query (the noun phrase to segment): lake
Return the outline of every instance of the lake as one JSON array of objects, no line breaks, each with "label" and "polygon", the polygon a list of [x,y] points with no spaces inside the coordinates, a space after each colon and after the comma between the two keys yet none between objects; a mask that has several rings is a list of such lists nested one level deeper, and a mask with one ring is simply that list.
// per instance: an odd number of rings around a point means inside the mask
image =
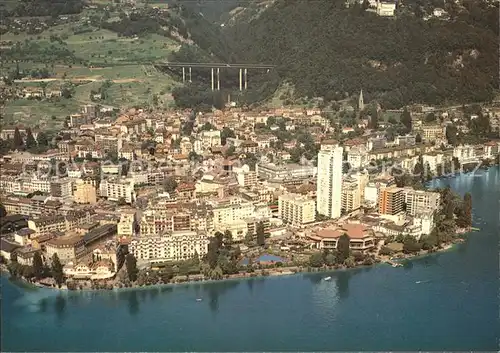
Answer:
[{"label": "lake", "polygon": [[300,274],[291,276],[160,287],[143,289],[95,292],[67,292],[62,294],[48,289],[28,290],[18,287],[2,276],[2,338],[1,347],[3,351],[276,351],[372,351],[391,350],[402,351],[433,350],[446,351],[481,350],[496,351],[498,347],[498,265],[500,169],[496,167],[489,170],[433,182],[434,186],[449,185],[460,193],[472,192],[474,225],[482,230],[470,234],[466,242],[447,252],[416,259],[401,268],[380,265],[368,268],[331,272],[332,281],[321,281],[326,274]]}]

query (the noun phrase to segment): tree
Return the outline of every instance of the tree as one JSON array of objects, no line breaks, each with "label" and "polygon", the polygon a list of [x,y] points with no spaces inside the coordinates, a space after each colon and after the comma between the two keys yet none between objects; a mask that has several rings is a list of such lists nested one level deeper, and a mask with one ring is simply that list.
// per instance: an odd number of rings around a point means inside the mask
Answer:
[{"label": "tree", "polygon": [[368,128],[373,129],[377,129],[379,117],[378,116],[379,114],[377,105],[375,105],[371,107],[371,111],[369,120],[368,124]]},{"label": "tree", "polygon": [[20,150],[23,146],[23,140],[18,127],[16,127],[15,130],[14,134],[12,150]]},{"label": "tree", "polygon": [[380,256],[381,255],[387,256],[392,255],[393,251],[391,250],[392,249],[386,246],[382,246],[379,252]]},{"label": "tree", "polygon": [[227,127],[224,127],[221,132],[221,144],[223,145],[227,144],[226,143],[227,138],[235,138],[236,136],[234,132],[234,131]]},{"label": "tree", "polygon": [[336,261],[336,257],[335,256],[333,253],[328,253],[325,257],[324,261],[327,266],[331,266],[335,265]]},{"label": "tree", "polygon": [[126,257],[126,267],[129,280],[132,282],[136,281],[137,279],[138,274],[137,263],[136,259],[133,254],[129,253]]},{"label": "tree", "polygon": [[26,135],[27,133],[26,140],[26,148],[29,150],[35,147],[37,147],[37,143],[32,133],[31,128],[28,127],[26,130]]},{"label": "tree", "polygon": [[57,254],[55,252],[52,258],[52,265],[51,269],[52,271],[52,275],[58,286],[62,284],[64,280],[63,267],[61,263]]},{"label": "tree", "polygon": [[47,135],[42,131],[40,131],[37,136],[37,141],[39,146],[44,147],[48,147],[49,143],[49,141]]},{"label": "tree", "polygon": [[226,158],[227,157],[229,157],[234,155],[236,149],[234,149],[236,148],[232,145],[228,147],[225,153]]},{"label": "tree", "polygon": [[224,248],[229,249],[231,248],[233,241],[233,239],[231,231],[227,230],[224,232],[223,239],[223,244]]},{"label": "tree", "polygon": [[437,246],[438,243],[438,239],[436,235],[435,234],[431,234],[427,236],[422,240],[422,249],[425,250],[430,250]]},{"label": "tree", "polygon": [[415,142],[418,144],[422,143],[422,138],[420,134],[421,133],[417,133],[415,138]]},{"label": "tree", "polygon": [[28,266],[26,265],[27,266],[22,266],[22,276],[26,278],[27,279],[31,280],[34,276],[34,271],[32,266]]},{"label": "tree", "polygon": [[407,236],[403,244],[403,252],[407,253],[411,253],[418,252],[421,250],[421,244],[419,244],[416,240],[416,239],[411,236]]},{"label": "tree", "polygon": [[43,277],[44,271],[44,266],[42,258],[40,252],[36,252],[34,255],[33,260],[33,269],[34,277],[38,280],[39,280]]},{"label": "tree", "polygon": [[205,124],[201,126],[200,131],[207,131],[216,130],[216,127],[212,124],[210,122],[206,122]]},{"label": "tree", "polygon": [[400,120],[402,124],[406,127],[407,132],[410,132],[412,129],[412,122],[411,115],[407,108],[408,107],[405,107],[401,115]]},{"label": "tree", "polygon": [[196,162],[200,160],[200,156],[194,151],[191,151],[188,156],[189,160],[192,162]]},{"label": "tree", "polygon": [[345,265],[349,268],[351,268],[355,266],[356,264],[355,260],[353,256],[349,256],[349,258],[348,256],[344,262]]},{"label": "tree", "polygon": [[472,226],[472,197],[470,193],[466,193],[464,196],[461,211],[458,218],[457,219],[457,225],[462,228],[466,228]]},{"label": "tree", "polygon": [[265,244],[265,238],[264,225],[262,222],[258,222],[256,227],[257,243],[258,246],[264,246]]},{"label": "tree", "polygon": [[173,278],[174,274],[172,266],[167,266],[162,270],[161,270],[159,274],[161,279],[163,283],[169,283],[172,278]]},{"label": "tree", "polygon": [[317,253],[312,254],[309,259],[309,263],[311,267],[315,267],[317,268],[322,267],[324,263],[322,254],[319,252],[315,252]]},{"label": "tree", "polygon": [[445,133],[448,144],[455,146],[458,144],[458,130],[456,126],[452,125],[448,125],[445,130]]},{"label": "tree", "polygon": [[170,176],[166,178],[163,185],[166,192],[167,192],[170,194],[174,193],[178,185],[174,177]]},{"label": "tree", "polygon": [[7,213],[6,209],[4,205],[0,203],[0,219],[1,219],[7,215]]},{"label": "tree", "polygon": [[350,255],[350,241],[349,236],[345,233],[338,239],[337,248],[337,259],[338,263],[344,263],[344,262]]},{"label": "tree", "polygon": [[432,112],[428,114],[427,114],[425,118],[425,122],[428,123],[432,123],[436,122],[436,115]]},{"label": "tree", "polygon": [[[209,265],[210,269],[214,269],[217,265],[218,258],[219,254],[219,250],[220,244],[219,239],[217,235],[213,236],[215,237],[210,238],[210,241],[208,247],[208,251],[206,257],[207,261]],[[219,233],[218,231],[216,234]]]},{"label": "tree", "polygon": [[423,160],[423,156],[421,154],[418,158],[417,162],[414,167],[413,174],[413,176],[417,178],[422,181],[426,180],[425,179],[425,172]]}]

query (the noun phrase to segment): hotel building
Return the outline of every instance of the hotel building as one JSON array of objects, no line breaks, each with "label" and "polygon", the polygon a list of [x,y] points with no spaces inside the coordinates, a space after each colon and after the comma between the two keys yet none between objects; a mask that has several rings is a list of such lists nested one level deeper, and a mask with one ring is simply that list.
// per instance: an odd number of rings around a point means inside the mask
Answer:
[{"label": "hotel building", "polygon": [[293,194],[280,195],[278,201],[279,217],[284,221],[294,226],[301,226],[315,221],[316,205],[313,199],[301,195]]}]

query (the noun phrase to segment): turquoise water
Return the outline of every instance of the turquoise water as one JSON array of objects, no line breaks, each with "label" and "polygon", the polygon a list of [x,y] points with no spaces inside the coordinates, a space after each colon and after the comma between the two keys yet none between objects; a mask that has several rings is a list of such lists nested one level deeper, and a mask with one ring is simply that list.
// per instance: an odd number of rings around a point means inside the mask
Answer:
[{"label": "turquoise water", "polygon": [[[269,254],[263,254],[253,261],[256,262],[286,262],[286,260],[281,257],[275,255]],[[248,264],[249,260],[247,259],[243,259],[241,262],[241,264],[246,265]]]},{"label": "turquoise water", "polygon": [[441,186],[447,183],[460,192],[470,191],[473,196],[475,226],[482,228],[455,250],[412,261],[403,268],[384,266],[331,273],[332,281],[321,281],[325,274],[314,274],[135,290],[58,294],[49,290],[25,291],[2,278],[2,351],[283,351],[442,350],[498,350],[498,254],[500,179],[500,168],[493,168],[477,177],[467,175],[435,182]]}]

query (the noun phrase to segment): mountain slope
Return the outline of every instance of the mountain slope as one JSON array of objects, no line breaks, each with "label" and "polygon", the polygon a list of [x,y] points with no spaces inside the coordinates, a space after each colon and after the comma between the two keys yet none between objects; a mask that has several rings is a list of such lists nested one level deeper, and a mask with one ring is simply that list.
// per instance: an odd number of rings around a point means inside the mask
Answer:
[{"label": "mountain slope", "polygon": [[398,107],[412,102],[441,103],[450,100],[460,102],[488,100],[492,98],[498,79],[498,4],[492,6],[480,1],[469,1],[457,9],[450,9],[450,20],[432,19],[425,21],[415,16],[411,8],[399,10],[396,18],[384,18],[365,11],[361,6],[346,8],[342,0],[296,1],[278,0],[255,19],[245,23],[241,23],[229,30],[234,50],[240,61],[277,64],[282,79],[293,84],[299,96],[324,96],[330,99],[342,97],[345,93],[356,94],[361,88],[373,98],[377,98],[386,107]]}]

